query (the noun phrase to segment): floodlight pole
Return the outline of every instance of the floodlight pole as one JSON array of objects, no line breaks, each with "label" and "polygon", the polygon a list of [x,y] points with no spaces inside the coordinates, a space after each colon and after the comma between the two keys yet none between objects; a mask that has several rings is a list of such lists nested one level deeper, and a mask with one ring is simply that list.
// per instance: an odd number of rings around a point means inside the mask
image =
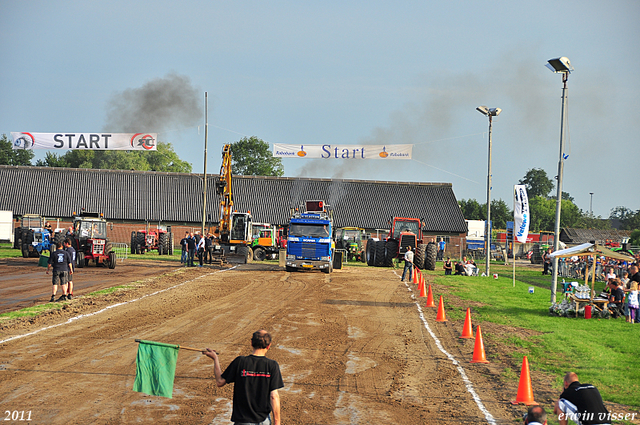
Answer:
[{"label": "floodlight pole", "polygon": [[[564,127],[566,118],[567,83],[569,72],[563,72],[562,75],[563,84],[562,99],[562,103],[560,133],[560,149],[558,169],[557,184],[556,209],[554,236],[554,252],[559,251],[560,225],[561,212],[562,190],[564,159],[565,129]],[[554,256],[553,261],[552,281],[551,290],[551,302],[556,303],[557,284],[558,276],[558,257]]]},{"label": "floodlight pole", "polygon": [[491,241],[491,203],[492,167],[492,116],[490,112],[488,115],[489,120],[488,141],[488,165],[487,188],[487,218],[485,228],[486,252],[486,276],[490,276]]},{"label": "floodlight pole", "polygon": [[202,216],[201,237],[205,237],[206,206],[207,202],[207,155],[208,133],[208,94],[209,93],[205,92],[205,113],[204,146],[204,168],[203,191],[203,211]]}]

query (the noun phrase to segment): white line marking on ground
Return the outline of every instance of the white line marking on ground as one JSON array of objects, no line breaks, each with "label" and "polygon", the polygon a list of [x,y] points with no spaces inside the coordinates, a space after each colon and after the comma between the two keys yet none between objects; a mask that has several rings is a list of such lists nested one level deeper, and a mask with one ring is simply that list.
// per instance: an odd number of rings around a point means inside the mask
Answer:
[{"label": "white line marking on ground", "polygon": [[99,314],[109,310],[109,309],[117,307],[142,300],[142,299],[156,295],[176,288],[195,281],[201,278],[209,276],[218,273],[235,269],[237,266],[224,270],[220,270],[199,276],[193,279],[155,292],[150,294],[145,295],[137,299],[132,300],[107,306],[101,310],[92,313],[84,314],[70,318],[65,322],[53,325],[36,330],[25,334],[13,336],[4,340],[0,340],[0,344],[33,335],[49,329],[55,328],[63,325],[72,323],[75,321],[79,320]]},{"label": "white line marking on ground", "polygon": [[[428,323],[421,307],[413,292],[407,282],[403,282],[410,292],[412,292],[411,296],[415,301],[420,317],[425,327],[433,339],[438,348],[446,357],[450,359],[457,369],[460,374],[468,392],[471,394],[479,409],[484,415],[488,423],[493,425],[497,424],[494,418],[485,407],[475,391],[472,383],[468,377],[464,369],[452,354],[446,351],[440,341],[430,327]],[[394,269],[394,273],[399,279],[400,277],[398,274]]]}]

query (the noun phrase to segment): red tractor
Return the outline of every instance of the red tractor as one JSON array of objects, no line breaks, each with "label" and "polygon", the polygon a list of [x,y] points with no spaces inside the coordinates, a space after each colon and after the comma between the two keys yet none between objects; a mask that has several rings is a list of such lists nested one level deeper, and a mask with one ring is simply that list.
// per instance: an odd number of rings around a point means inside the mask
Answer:
[{"label": "red tractor", "polygon": [[131,233],[131,247],[130,245],[131,254],[143,254],[148,251],[157,250],[159,255],[173,255],[173,241],[172,232],[158,228],[156,229],[150,229],[147,223],[146,229]]},{"label": "red tractor", "polygon": [[415,218],[408,218],[394,217],[390,232],[387,239],[378,241],[372,240],[368,241],[366,249],[366,255],[368,266],[388,267],[393,265],[393,259],[397,258],[402,259],[409,245],[414,252],[414,265],[420,269],[435,270],[437,253],[437,247],[435,242],[424,243],[422,231],[422,224],[420,220]]},{"label": "red tractor", "polygon": [[[102,213],[83,212],[78,216],[74,217],[73,226],[72,244],[76,252],[76,259],[77,267],[81,268],[88,264],[93,260],[96,265],[101,264],[112,269],[116,267],[116,254],[107,238],[107,223]],[[55,237],[62,236],[61,232]]]}]

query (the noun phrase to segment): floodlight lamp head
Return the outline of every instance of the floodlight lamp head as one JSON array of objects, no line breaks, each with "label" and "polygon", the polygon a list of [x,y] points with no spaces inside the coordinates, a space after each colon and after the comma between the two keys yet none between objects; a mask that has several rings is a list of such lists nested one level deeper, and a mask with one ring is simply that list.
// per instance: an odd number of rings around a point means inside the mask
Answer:
[{"label": "floodlight lamp head", "polygon": [[555,73],[563,73],[568,74],[575,70],[571,65],[570,60],[566,57],[559,57],[561,58],[550,59],[545,66]]},{"label": "floodlight lamp head", "polygon": [[489,108],[486,106],[480,106],[475,109],[484,115],[487,116],[489,115]]}]

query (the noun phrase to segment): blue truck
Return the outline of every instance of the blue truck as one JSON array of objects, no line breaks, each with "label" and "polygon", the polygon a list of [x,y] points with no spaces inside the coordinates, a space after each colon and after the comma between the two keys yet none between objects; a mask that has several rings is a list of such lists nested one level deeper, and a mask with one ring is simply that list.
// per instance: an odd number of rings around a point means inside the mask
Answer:
[{"label": "blue truck", "polygon": [[331,273],[333,269],[341,267],[341,255],[335,251],[335,244],[333,238],[333,217],[324,201],[305,201],[304,212],[297,210],[292,213],[289,223],[286,253],[286,271],[290,272],[302,269],[318,269],[326,273]]}]

